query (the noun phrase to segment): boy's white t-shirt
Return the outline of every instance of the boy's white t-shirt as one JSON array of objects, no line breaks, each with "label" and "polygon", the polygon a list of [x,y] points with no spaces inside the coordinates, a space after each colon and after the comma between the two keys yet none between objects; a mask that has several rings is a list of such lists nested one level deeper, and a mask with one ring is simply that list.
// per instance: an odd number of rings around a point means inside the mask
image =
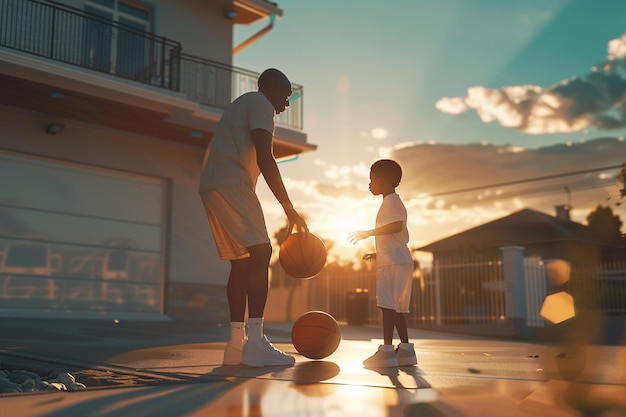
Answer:
[{"label": "boy's white t-shirt", "polygon": [[226,188],[236,186],[242,186],[254,189],[260,172],[256,159],[256,150],[250,135],[253,129],[262,129],[274,134],[275,123],[274,119],[275,113],[274,107],[262,92],[249,92],[240,96],[226,109],[221,118],[215,133],[211,140],[204,157],[200,182],[200,194],[208,190]]},{"label": "boy's white t-shirt", "polygon": [[396,264],[413,264],[412,255],[407,245],[409,238],[407,226],[407,211],[400,197],[397,193],[392,193],[384,197],[376,218],[376,227],[400,221],[404,222],[402,232],[375,236],[376,254],[376,267],[379,267]]}]

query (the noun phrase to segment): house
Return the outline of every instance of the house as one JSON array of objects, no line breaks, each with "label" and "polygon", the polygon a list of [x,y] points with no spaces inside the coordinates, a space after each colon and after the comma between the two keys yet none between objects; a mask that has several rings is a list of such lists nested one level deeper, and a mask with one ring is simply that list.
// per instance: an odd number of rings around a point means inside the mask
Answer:
[{"label": "house", "polygon": [[[418,248],[433,254],[433,274],[426,291],[418,295],[418,305],[434,300],[435,308],[421,313],[421,317],[435,317],[437,321],[427,321],[419,327],[441,330],[441,325],[446,325],[446,330],[488,336],[522,336],[554,341],[571,337],[569,332],[575,330],[570,321],[548,324],[543,315],[543,311],[563,313],[576,309],[559,301],[556,308],[547,307],[548,294],[568,294],[576,307],[596,315],[602,313],[602,318],[595,326],[593,337],[599,343],[616,343],[624,328],[624,247],[622,243],[600,238],[589,227],[570,220],[568,206],[558,206],[556,217],[531,209],[525,209]],[[568,263],[550,262],[559,272],[558,276],[548,271],[546,260],[564,260]]]},{"label": "house", "polygon": [[[2,0],[0,10],[0,314],[39,316],[157,318],[204,316],[212,309],[228,314],[220,305],[230,264],[219,260],[198,192],[201,160],[224,108],[238,95],[256,89],[257,73],[232,66],[233,51],[252,46],[283,14],[275,3],[263,0],[176,1],[172,0]],[[277,159],[315,150],[302,127],[303,86],[294,83],[291,107],[277,118],[274,149]],[[264,29],[241,45],[233,45],[233,26],[268,21]]]},{"label": "house", "polygon": [[531,209],[523,209],[506,216],[434,242],[416,249],[420,251],[431,252],[435,260],[453,259],[462,256],[490,256],[499,255],[502,247],[513,246],[523,247],[526,256],[536,256],[546,259],[562,259],[572,262],[597,262],[601,260],[605,243],[598,240],[587,226],[570,220],[568,209],[560,206],[557,210],[557,216],[553,216]]}]

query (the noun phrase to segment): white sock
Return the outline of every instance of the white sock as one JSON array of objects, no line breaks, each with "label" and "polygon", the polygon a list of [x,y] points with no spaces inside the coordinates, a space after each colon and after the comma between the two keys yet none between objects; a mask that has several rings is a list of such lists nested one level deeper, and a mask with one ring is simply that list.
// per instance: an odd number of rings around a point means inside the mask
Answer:
[{"label": "white sock", "polygon": [[414,344],[412,343],[406,343],[402,342],[397,346],[401,349],[406,350],[414,350]]},{"label": "white sock", "polygon": [[382,350],[385,352],[394,352],[394,347],[395,346],[391,345],[384,344]]},{"label": "white sock", "polygon": [[231,328],[231,332],[230,339],[232,342],[239,343],[243,344],[243,343],[245,339],[245,323],[243,322],[231,322],[230,324]]},{"label": "white sock", "polygon": [[254,340],[258,340],[262,338],[263,334],[263,317],[259,318],[249,318],[248,323],[248,338]]}]

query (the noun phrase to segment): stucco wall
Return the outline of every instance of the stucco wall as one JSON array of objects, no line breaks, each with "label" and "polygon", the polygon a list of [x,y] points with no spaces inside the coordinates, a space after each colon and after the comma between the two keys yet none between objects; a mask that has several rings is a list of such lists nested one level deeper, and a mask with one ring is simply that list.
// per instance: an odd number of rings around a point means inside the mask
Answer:
[{"label": "stucco wall", "polygon": [[156,10],[156,29],[158,34],[182,43],[184,53],[213,60],[227,64],[232,64],[232,51],[233,37],[232,22],[223,16],[228,7],[228,2],[222,1],[170,0],[152,2],[157,5]]}]

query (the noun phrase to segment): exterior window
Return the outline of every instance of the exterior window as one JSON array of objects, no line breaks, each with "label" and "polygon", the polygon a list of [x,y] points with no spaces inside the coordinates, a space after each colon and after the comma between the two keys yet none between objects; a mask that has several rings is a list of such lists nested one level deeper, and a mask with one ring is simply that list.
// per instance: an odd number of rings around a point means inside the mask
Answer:
[{"label": "exterior window", "polygon": [[84,30],[85,46],[84,58],[86,65],[94,69],[132,79],[140,79],[143,72],[148,73],[153,59],[154,41],[145,35],[152,31],[152,7],[139,2],[125,2],[118,0],[88,0],[85,5],[85,12],[98,17],[99,19],[90,20],[85,26]]}]

